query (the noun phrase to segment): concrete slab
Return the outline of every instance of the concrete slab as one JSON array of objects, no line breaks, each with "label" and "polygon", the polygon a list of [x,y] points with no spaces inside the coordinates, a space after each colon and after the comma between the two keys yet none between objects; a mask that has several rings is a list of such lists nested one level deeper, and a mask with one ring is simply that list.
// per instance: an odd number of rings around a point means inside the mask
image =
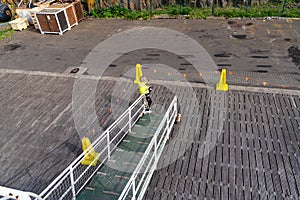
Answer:
[{"label": "concrete slab", "polygon": [[[96,45],[115,34],[138,27],[156,27],[167,28],[181,32],[185,34],[193,39],[205,48],[216,64],[216,69],[226,68],[230,73],[227,80],[232,84],[254,86],[263,86],[265,81],[268,87],[285,88],[299,88],[299,69],[289,56],[288,50],[291,46],[295,46],[299,45],[299,20],[275,20],[268,21],[243,19],[245,20],[231,20],[213,19],[203,20],[167,19],[144,21],[139,20],[135,21],[130,21],[118,19],[101,20],[93,19],[89,19],[62,36],[50,35],[42,35],[31,30],[15,33],[12,40],[8,42],[4,41],[0,41],[0,55],[1,61],[0,68],[16,69],[38,71],[57,72],[62,73],[69,67],[78,67],[82,65],[85,58],[91,52]],[[118,77],[124,74],[138,62],[145,64],[164,64],[171,67],[186,78],[189,82],[199,82],[203,81],[199,76],[199,72],[185,60],[186,55],[175,55],[171,53],[160,50],[150,49],[143,49],[122,55],[109,66],[106,70],[105,75]],[[245,34],[245,38],[235,36],[241,36]]]}]

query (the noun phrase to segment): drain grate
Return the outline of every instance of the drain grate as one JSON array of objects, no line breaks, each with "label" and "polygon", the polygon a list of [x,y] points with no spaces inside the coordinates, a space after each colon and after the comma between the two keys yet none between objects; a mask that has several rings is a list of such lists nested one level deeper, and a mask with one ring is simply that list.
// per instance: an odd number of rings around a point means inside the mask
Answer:
[{"label": "drain grate", "polygon": [[180,58],[178,57],[182,58],[194,58],[196,56],[188,54],[187,54],[185,55],[181,55],[176,58]]},{"label": "drain grate", "polygon": [[193,64],[189,63],[181,63],[180,65],[182,66],[191,65]]},{"label": "drain grate", "polygon": [[261,54],[268,53],[271,51],[262,49],[258,49],[256,50],[251,50],[250,53],[253,54]]},{"label": "drain grate", "polygon": [[261,68],[271,68],[273,66],[271,65],[256,65],[256,67]]},{"label": "drain grate", "polygon": [[74,74],[79,72],[79,68],[75,68],[71,70],[70,73],[73,74]]},{"label": "drain grate", "polygon": [[181,71],[185,71],[187,69],[184,68],[180,68],[177,70]]},{"label": "drain grate", "polygon": [[214,57],[231,57],[232,55],[232,53],[221,53],[217,54],[214,54]]},{"label": "drain grate", "polygon": [[115,67],[118,66],[114,64],[110,64],[109,67]]},{"label": "drain grate", "polygon": [[159,54],[153,53],[150,53],[146,55],[149,56],[156,57],[161,55]]},{"label": "drain grate", "polygon": [[269,71],[265,70],[257,70],[253,72],[262,73],[267,73]]},{"label": "drain grate", "polygon": [[159,60],[159,58],[142,58],[142,60],[149,61],[155,60]]},{"label": "drain grate", "polygon": [[243,34],[238,34],[240,35],[230,35],[233,37],[237,39],[246,39],[247,35]]},{"label": "drain grate", "polygon": [[261,59],[269,58],[269,56],[262,56],[258,55],[254,55],[250,57],[255,58],[263,58]]},{"label": "drain grate", "polygon": [[217,64],[217,66],[233,66],[230,64],[222,63],[218,63],[220,64]]}]

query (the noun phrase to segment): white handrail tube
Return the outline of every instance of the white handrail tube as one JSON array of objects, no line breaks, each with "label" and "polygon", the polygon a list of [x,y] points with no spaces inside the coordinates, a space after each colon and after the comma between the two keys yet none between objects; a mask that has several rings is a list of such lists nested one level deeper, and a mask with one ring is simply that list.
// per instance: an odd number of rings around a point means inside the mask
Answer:
[{"label": "white handrail tube", "polygon": [[[175,96],[167,110],[167,111],[163,118],[146,150],[144,154],[133,173],[127,184],[119,197],[119,200],[125,199],[128,195],[130,190],[133,190],[132,199],[142,199],[148,185],[155,169],[157,165],[159,158],[166,143],[168,139],[176,117],[177,113],[177,97]],[[154,153],[152,154],[149,162],[145,169],[146,170],[137,184],[137,175],[142,172],[140,171],[144,165],[146,160],[150,154],[151,150],[154,146]],[[161,134],[159,142],[157,140],[159,134]],[[150,165],[154,158],[154,162],[150,167]],[[142,186],[143,179],[145,181]],[[146,175],[146,174],[147,172],[150,172]],[[141,189],[140,191],[140,187],[142,187]]]}]

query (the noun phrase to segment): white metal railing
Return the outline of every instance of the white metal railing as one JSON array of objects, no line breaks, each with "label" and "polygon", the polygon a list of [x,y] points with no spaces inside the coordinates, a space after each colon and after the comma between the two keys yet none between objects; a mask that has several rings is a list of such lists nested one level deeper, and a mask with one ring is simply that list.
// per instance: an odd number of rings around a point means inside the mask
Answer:
[{"label": "white metal railing", "polygon": [[[44,200],[49,199],[53,199],[57,200],[62,199],[76,199],[76,195],[80,192],[93,176],[107,159],[110,158],[110,155],[135,124],[138,120],[140,116],[145,110],[144,105],[144,95],[141,95],[122,115],[107,128],[101,136],[96,139],[88,149],[79,156],[57,177],[40,195]],[[94,159],[99,161],[95,167],[91,166],[93,165],[85,166],[81,165],[81,161],[84,159],[84,155],[92,150],[93,147],[95,152],[99,153],[97,158]]]},{"label": "white metal railing", "polygon": [[119,200],[127,199],[131,199],[133,200],[138,199],[138,200],[142,199],[144,194],[153,174],[154,170],[156,169],[159,158],[168,139],[172,128],[176,118],[178,110],[177,109],[177,97],[175,96],[163,118],[150,143],[143,156],[138,164],[129,181],[120,196]]},{"label": "white metal railing", "polygon": [[[95,140],[90,147],[83,152],[44,190],[38,195],[30,192],[26,192],[0,186],[0,200],[16,199],[21,200],[54,200],[71,199],[75,200],[78,194],[85,186],[106,160],[109,159],[111,154],[122,140],[136,123],[145,110],[144,101],[144,95],[141,95],[134,103]],[[132,197],[132,199],[141,199],[143,196],[149,183],[163,149],[173,126],[177,113],[177,97],[175,97],[164,116],[156,132],[144,154],[138,165],[121,195],[118,199],[124,199],[128,197]],[[91,165],[87,166],[81,165],[81,161],[84,159],[84,155],[92,150],[100,154],[93,161],[99,160],[96,166]]]}]

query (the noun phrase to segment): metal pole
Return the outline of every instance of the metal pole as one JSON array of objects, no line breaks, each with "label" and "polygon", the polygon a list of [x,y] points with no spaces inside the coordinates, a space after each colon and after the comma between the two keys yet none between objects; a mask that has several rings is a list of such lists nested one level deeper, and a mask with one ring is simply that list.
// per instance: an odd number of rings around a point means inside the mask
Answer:
[{"label": "metal pole", "polygon": [[214,16],[214,0],[212,0],[212,16]]},{"label": "metal pole", "polygon": [[72,190],[73,197],[71,198],[74,200],[76,200],[76,197],[75,184],[73,172],[73,168],[71,166],[70,168],[70,178]]},{"label": "metal pole", "polygon": [[131,125],[132,127],[131,119],[132,121],[131,116],[131,109],[130,107],[128,112],[129,114],[129,120],[128,124],[129,128],[128,131],[129,129],[129,133],[131,133]]},{"label": "metal pole", "polygon": [[249,5],[249,0],[247,0],[246,3],[246,13],[248,13]]},{"label": "metal pole", "polygon": [[182,0],[180,0],[180,16],[182,13]]},{"label": "metal pole", "polygon": [[135,200],[136,198],[136,190],[135,186],[136,188],[135,183],[135,177],[133,180],[133,189],[132,187],[133,191],[133,195],[132,200]]},{"label": "metal pole", "polygon": [[110,157],[110,147],[109,134],[109,129],[107,132],[107,138],[108,152],[108,160]]},{"label": "metal pole", "polygon": [[155,139],[154,146],[154,151],[155,159],[155,163],[158,159],[157,150],[157,135],[155,135],[154,138]]},{"label": "metal pole", "polygon": [[282,14],[284,14],[285,9],[286,5],[286,0],[284,0],[284,2],[282,10]]},{"label": "metal pole", "polygon": [[150,10],[151,14],[152,12],[153,6],[152,8],[153,4],[152,6],[153,2],[154,1],[150,0]]}]

